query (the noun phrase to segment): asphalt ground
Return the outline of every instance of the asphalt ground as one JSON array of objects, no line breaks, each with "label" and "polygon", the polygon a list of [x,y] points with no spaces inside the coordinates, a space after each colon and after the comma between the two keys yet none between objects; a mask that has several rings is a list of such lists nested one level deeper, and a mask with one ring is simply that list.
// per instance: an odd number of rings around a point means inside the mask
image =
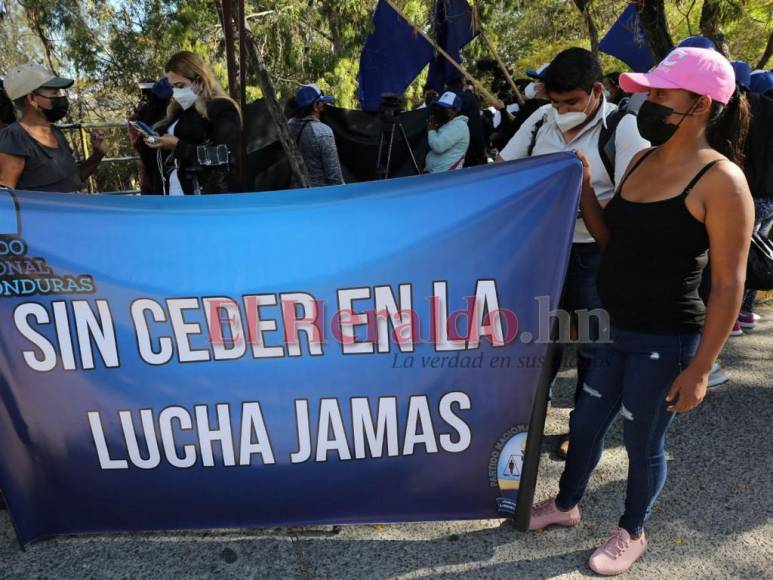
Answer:
[{"label": "asphalt ground", "polygon": [[[615,526],[623,505],[627,464],[619,419],[608,436],[606,449],[582,505],[583,523],[575,528],[521,534],[508,521],[488,520],[398,525],[268,529],[64,537],[33,544],[24,552],[19,549],[7,511],[0,509],[0,578],[126,579],[137,578],[433,578],[592,578],[586,558]],[[712,579],[716,578],[773,579],[773,526],[770,500],[773,487],[773,454],[770,446],[773,421],[773,307],[769,304],[757,310],[765,319],[754,331],[729,341],[720,359],[731,381],[713,389],[699,410],[679,417],[668,435],[669,479],[647,527],[649,550],[626,578]],[[554,455],[560,436],[566,429],[573,393],[573,371],[563,370],[547,420],[536,498],[554,494],[563,464]]]}]

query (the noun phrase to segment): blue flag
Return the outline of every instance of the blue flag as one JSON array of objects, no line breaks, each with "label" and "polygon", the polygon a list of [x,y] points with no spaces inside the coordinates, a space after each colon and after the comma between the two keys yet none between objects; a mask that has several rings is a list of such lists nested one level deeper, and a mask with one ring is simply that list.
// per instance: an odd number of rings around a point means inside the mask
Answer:
[{"label": "blue flag", "polygon": [[[0,191],[0,379],[0,486],[22,544],[57,534],[123,531],[484,518],[513,513],[520,493],[533,494],[533,480],[523,479],[525,443],[551,330],[551,311],[557,309],[572,240],[582,172],[575,154],[558,154],[467,170],[334,187],[240,195],[119,197]],[[539,446],[540,426],[527,436]]]},{"label": "blue flag", "polygon": [[381,0],[378,5],[373,18],[374,29],[367,38],[360,59],[358,97],[362,109],[366,111],[378,111],[383,93],[391,93],[402,94],[433,56],[433,49],[430,43],[424,38],[388,4]]},{"label": "blue flag", "polygon": [[601,41],[599,47],[601,51],[617,58],[627,64],[635,72],[646,72],[654,66],[654,58],[650,50],[647,34],[641,24],[638,12],[634,5],[629,5]]},{"label": "blue flag", "polygon": [[[461,49],[478,35],[472,8],[466,0],[436,0],[435,15],[433,26],[436,41],[457,63],[461,62]],[[437,54],[430,64],[427,83],[440,93],[443,92],[445,83],[460,77],[461,73],[442,55]]]}]

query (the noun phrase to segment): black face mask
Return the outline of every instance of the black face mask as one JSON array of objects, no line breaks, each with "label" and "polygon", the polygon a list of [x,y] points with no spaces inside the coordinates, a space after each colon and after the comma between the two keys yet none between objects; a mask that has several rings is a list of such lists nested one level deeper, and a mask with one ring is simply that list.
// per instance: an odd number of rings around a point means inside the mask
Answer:
[{"label": "black face mask", "polygon": [[40,95],[36,93],[36,96],[42,97],[50,101],[52,105],[50,109],[40,109],[46,118],[51,123],[55,123],[63,118],[67,115],[69,108],[69,102],[66,96],[51,97]]},{"label": "black face mask", "polygon": [[[675,133],[681,124],[687,116],[692,116],[692,110],[697,102],[694,103],[686,113],[675,113],[673,109],[653,102],[648,100],[643,103],[640,108],[637,117],[637,126],[641,136],[655,146],[660,146],[667,142]],[[681,115],[682,119],[677,125],[664,121],[672,114]]]}]

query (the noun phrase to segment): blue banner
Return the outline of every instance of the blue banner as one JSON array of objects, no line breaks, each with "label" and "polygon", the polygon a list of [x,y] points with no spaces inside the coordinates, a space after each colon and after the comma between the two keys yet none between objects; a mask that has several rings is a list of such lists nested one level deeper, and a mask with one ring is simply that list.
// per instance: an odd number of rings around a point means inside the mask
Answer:
[{"label": "blue banner", "polygon": [[[461,50],[477,36],[478,32],[472,8],[466,0],[437,0],[433,25],[435,40],[457,63],[461,63]],[[438,53],[430,63],[427,83],[440,93],[444,92],[446,83],[461,77],[461,73],[444,57]]]},{"label": "blue banner", "polygon": [[574,155],[560,154],[469,170],[336,187],[254,194],[170,197],[122,197],[0,191],[0,486],[22,543],[60,534],[122,531],[483,518],[511,514],[517,504],[527,430],[549,335],[549,312],[558,306],[578,203],[581,167]]},{"label": "blue banner", "polygon": [[384,93],[395,93],[401,96],[433,56],[433,46],[415,30],[413,26],[384,1],[380,0],[373,17],[373,29],[367,38],[361,54],[358,76],[358,97],[361,107],[365,111],[374,112],[378,110]]},{"label": "blue banner", "polygon": [[641,24],[639,14],[635,5],[629,5],[600,42],[599,49],[604,52],[619,59],[629,66],[635,72],[647,72],[654,66],[655,62],[649,44],[646,32]]}]

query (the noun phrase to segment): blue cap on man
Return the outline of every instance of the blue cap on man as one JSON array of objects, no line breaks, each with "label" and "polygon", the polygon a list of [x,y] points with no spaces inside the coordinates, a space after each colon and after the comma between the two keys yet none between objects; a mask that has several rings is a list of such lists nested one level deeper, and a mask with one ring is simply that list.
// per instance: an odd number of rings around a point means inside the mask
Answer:
[{"label": "blue cap on man", "polygon": [[748,90],[750,87],[752,70],[749,64],[743,61],[735,60],[730,62],[734,70],[736,78],[736,84]]},{"label": "blue cap on man", "polygon": [[151,92],[158,98],[162,100],[168,100],[172,98],[173,94],[173,89],[166,76],[164,76],[153,84],[151,88]]},{"label": "blue cap on man", "polygon": [[460,97],[455,93],[451,91],[446,91],[437,99],[432,104],[445,108],[452,109],[458,112],[462,109],[462,101]]},{"label": "blue cap on man", "polygon": [[300,109],[304,109],[320,101],[327,104],[334,102],[334,97],[329,95],[324,95],[316,84],[307,84],[302,86],[296,91],[295,98],[296,105]]},{"label": "blue cap on man", "polygon": [[710,39],[702,36],[697,35],[688,37],[679,42],[678,47],[687,47],[700,48],[712,50],[716,50],[716,46],[714,42]]},{"label": "blue cap on man", "polygon": [[773,71],[767,71],[759,69],[754,71],[751,73],[750,88],[750,92],[759,94],[763,94],[773,90]]}]

